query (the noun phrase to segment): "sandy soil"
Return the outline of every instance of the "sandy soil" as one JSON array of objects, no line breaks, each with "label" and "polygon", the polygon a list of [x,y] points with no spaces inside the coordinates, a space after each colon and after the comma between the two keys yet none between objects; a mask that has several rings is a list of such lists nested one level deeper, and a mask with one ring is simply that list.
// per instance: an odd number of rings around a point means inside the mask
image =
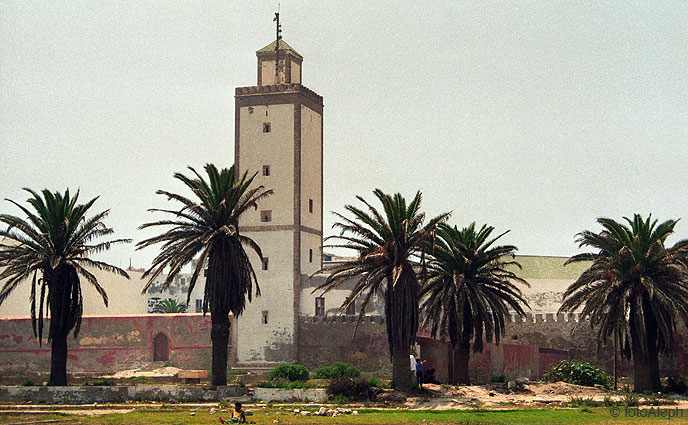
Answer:
[{"label": "sandy soil", "polygon": [[[509,391],[501,384],[493,384],[453,387],[430,384],[425,384],[424,388],[434,393],[429,397],[414,397],[407,399],[405,404],[411,409],[434,409],[438,410],[482,408],[498,409],[503,408],[511,408],[515,406],[538,407],[554,403],[569,402],[573,397],[580,398],[591,398],[598,401],[602,401],[606,395],[616,400],[624,398],[624,394],[617,392],[610,392],[600,388],[580,386],[563,382],[549,383],[532,382],[527,384],[522,392]],[[676,398],[678,408],[688,408],[688,398]]]},{"label": "sandy soil", "polygon": [[103,378],[114,379],[122,379],[138,377],[140,376],[145,377],[174,377],[182,369],[174,367],[161,367],[156,369],[133,369],[129,370],[119,371],[111,375],[104,375]]}]

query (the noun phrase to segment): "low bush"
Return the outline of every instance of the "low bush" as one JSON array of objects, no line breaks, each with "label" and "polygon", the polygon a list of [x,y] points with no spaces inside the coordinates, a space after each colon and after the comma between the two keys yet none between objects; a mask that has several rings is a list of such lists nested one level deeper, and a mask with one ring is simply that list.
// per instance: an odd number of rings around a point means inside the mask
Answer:
[{"label": "low bush", "polygon": [[597,366],[590,364],[592,363],[576,360],[563,360],[550,368],[550,370],[543,375],[543,379],[548,382],[554,382],[561,381],[573,384],[588,386],[593,386],[597,384],[604,386],[606,388],[610,388],[613,382],[613,378]]},{"label": "low bush", "polygon": [[671,377],[667,378],[667,383],[665,389],[666,393],[667,392],[679,394],[684,394],[688,393],[688,385],[686,382],[686,378],[682,376],[678,377]]},{"label": "low bush", "polygon": [[626,406],[631,407],[639,406],[639,396],[636,394],[632,393],[629,393],[625,394],[622,400],[622,405]]},{"label": "low bush", "polygon": [[331,380],[327,388],[327,393],[331,400],[341,400],[343,396],[349,401],[372,401],[381,391],[373,386],[370,380],[359,377],[354,379],[350,378],[339,378]]},{"label": "low bush", "polygon": [[264,388],[294,389],[305,389],[312,388],[316,387],[316,385],[308,382],[300,381],[286,382],[282,381],[272,382],[268,381],[264,381],[257,384],[257,387]]},{"label": "low bush", "polygon": [[381,380],[377,378],[369,378],[369,382],[372,386],[380,388],[383,385]]},{"label": "low bush", "polygon": [[110,386],[114,385],[113,381],[112,381],[105,379],[100,379],[102,380],[97,380],[91,383],[90,385],[93,386]]},{"label": "low bush", "polygon": [[505,375],[501,374],[503,375],[492,375],[491,380],[491,382],[496,383],[502,383],[506,381],[506,379]]},{"label": "low bush", "polygon": [[296,381],[307,381],[309,378],[309,371],[305,366],[296,364],[297,365],[289,364],[280,364],[272,370],[269,374],[269,379],[272,380],[278,378],[285,378],[291,382]]},{"label": "low bush", "polygon": [[32,380],[28,379],[27,379],[23,381],[21,385],[24,386],[34,386],[35,384]]},{"label": "low bush", "polygon": [[362,374],[356,367],[349,363],[341,362],[336,362],[331,365],[318,367],[313,373],[314,378],[319,379],[355,378],[358,377]]},{"label": "low bush", "polygon": [[590,397],[586,398],[582,397],[571,397],[570,401],[564,404],[568,407],[599,407],[605,405],[605,402],[601,401],[597,401]]}]

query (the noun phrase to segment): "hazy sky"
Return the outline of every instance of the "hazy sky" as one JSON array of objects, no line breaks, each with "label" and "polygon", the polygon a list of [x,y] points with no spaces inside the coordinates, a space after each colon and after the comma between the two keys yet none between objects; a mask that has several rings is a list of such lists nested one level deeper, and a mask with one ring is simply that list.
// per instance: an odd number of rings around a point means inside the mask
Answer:
[{"label": "hazy sky", "polygon": [[[451,222],[462,225],[474,220],[512,231],[503,241],[518,245],[522,254],[569,255],[578,251],[573,236],[583,229],[597,230],[596,217],[654,213],[660,220],[682,217],[676,237],[688,238],[688,2],[682,1],[649,2],[447,1],[413,2],[359,1],[280,1],[284,40],[303,56],[303,83],[324,97],[324,211],[339,211],[358,194],[370,199],[374,187],[411,196],[421,189],[428,215],[453,210]],[[256,85],[256,51],[274,40],[273,15],[277,2],[260,1],[148,2],[37,2],[0,0],[0,198],[27,199],[21,188],[80,189],[84,200],[99,195],[96,209],[112,209],[107,222],[119,236],[140,240],[150,234],[136,230],[141,223],[156,218],[145,209],[168,205],[154,190],[183,191],[171,176],[189,165],[200,168],[209,161],[226,167],[232,165],[234,141],[234,87]],[[114,250],[102,257],[118,265],[146,266],[157,252],[154,248],[135,253],[133,245]],[[9,202],[1,201],[0,212],[19,213]],[[325,214],[326,235],[334,216]]]}]

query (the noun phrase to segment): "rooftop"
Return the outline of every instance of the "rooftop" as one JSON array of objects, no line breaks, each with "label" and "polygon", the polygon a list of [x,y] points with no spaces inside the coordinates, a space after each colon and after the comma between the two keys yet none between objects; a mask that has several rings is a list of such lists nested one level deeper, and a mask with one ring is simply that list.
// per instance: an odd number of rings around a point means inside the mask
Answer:
[{"label": "rooftop", "polygon": [[[279,51],[289,51],[299,58],[303,59],[301,55],[297,52],[283,40],[281,38],[279,41]],[[275,51],[275,40],[266,46],[258,50],[256,53],[267,53]]]}]

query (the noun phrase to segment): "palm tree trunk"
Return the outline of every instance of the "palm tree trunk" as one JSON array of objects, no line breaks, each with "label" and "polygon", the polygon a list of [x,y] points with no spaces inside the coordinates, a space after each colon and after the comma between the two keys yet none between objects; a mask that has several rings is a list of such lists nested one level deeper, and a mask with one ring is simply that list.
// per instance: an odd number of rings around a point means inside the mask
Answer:
[{"label": "palm tree trunk", "polygon": [[459,343],[453,350],[453,373],[451,378],[452,384],[465,385],[470,385],[469,368],[470,348],[470,344]]},{"label": "palm tree trunk", "polygon": [[637,392],[651,391],[652,388],[650,375],[650,365],[647,358],[640,347],[636,346],[639,344],[633,344],[632,352],[633,358],[634,382],[634,391]]},{"label": "palm tree trunk", "polygon": [[70,304],[69,300],[70,286],[68,274],[63,265],[55,269],[49,279],[53,284],[48,295],[50,302],[50,324],[49,339],[51,343],[51,370],[49,384],[56,386],[67,386],[67,358],[68,352],[67,339],[70,329],[68,325],[68,320]]},{"label": "palm tree trunk", "polygon": [[229,321],[228,314],[217,314],[211,310],[211,331],[212,353],[212,386],[227,386],[227,363],[228,353],[229,331]]},{"label": "palm tree trunk", "polygon": [[67,332],[61,332],[61,333],[51,335],[51,362],[50,385],[59,386],[67,386],[67,371],[66,373],[68,348],[67,343]]},{"label": "palm tree trunk", "polygon": [[395,388],[401,391],[408,392],[412,389],[412,376],[410,366],[410,347],[404,347],[396,346],[393,348],[392,363],[392,375]]}]

